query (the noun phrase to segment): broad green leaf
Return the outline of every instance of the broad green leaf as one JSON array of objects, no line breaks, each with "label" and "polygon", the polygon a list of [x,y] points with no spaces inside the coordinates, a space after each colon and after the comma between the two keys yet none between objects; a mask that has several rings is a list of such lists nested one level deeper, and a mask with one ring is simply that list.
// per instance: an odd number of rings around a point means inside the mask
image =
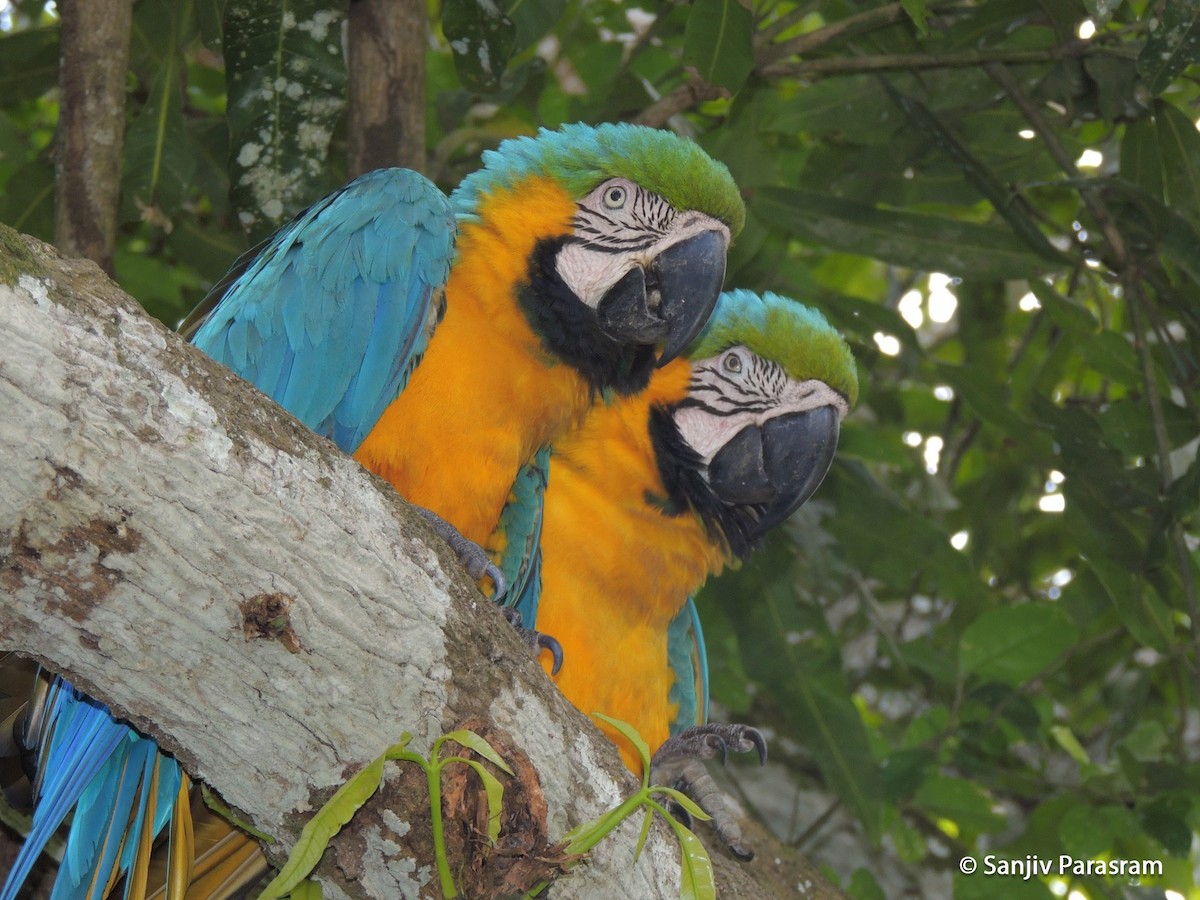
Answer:
[{"label": "broad green leaf", "polygon": [[928,15],[927,3],[926,0],[901,0],[901,4],[921,36],[927,36],[929,32],[927,23]]},{"label": "broad green leaf", "polygon": [[59,42],[59,28],[34,28],[5,34],[0,33],[0,96],[6,106],[24,100],[31,100],[41,96],[58,84]]},{"label": "broad green leaf", "polygon": [[512,21],[515,27],[514,45],[511,52],[514,56],[534,45],[559,22],[567,8],[567,0],[512,0],[507,11],[508,18]]},{"label": "broad green leaf", "polygon": [[917,792],[914,802],[933,815],[951,820],[965,831],[976,833],[997,831],[1004,827],[1006,818],[993,810],[994,802],[978,785],[964,779],[935,774],[928,779]]},{"label": "broad green leaf", "polygon": [[970,366],[955,366],[940,364],[937,368],[938,373],[983,421],[998,428],[1010,437],[1020,440],[1036,440],[1030,433],[1030,422],[1013,409],[1007,397],[1006,387]]},{"label": "broad green leaf", "polygon": [[1010,225],[1015,233],[1033,252],[1049,261],[1065,264],[1068,260],[1052,246],[1022,205],[1018,204],[1012,190],[1005,184],[978,158],[976,154],[919,101],[894,90],[887,82],[889,92],[914,124],[934,141],[958,166],[965,177]]},{"label": "broad green leaf", "polygon": [[1080,805],[1070,810],[1063,816],[1059,830],[1064,851],[1078,858],[1098,858],[1112,852],[1116,841],[1136,831],[1137,820],[1130,810],[1112,805],[1100,806]]},{"label": "broad green leaf", "polygon": [[438,748],[447,741],[453,741],[474,751],[510,776],[514,774],[504,761],[485,739],[469,729],[460,729],[442,736],[434,743],[433,756],[437,754]]},{"label": "broad green leaf", "polygon": [[976,618],[962,633],[959,648],[959,666],[963,677],[974,674],[983,679],[1013,685],[1021,684],[1045,669],[1070,647],[1078,637],[1076,628],[1059,608],[1043,604],[1030,603],[988,611]]},{"label": "broad green leaf", "polygon": [[345,72],[341,51],[341,9],[317,0],[290,0],[286,7],[249,0],[229,0],[226,12],[225,50],[232,166],[231,191],[240,224],[257,240],[333,186],[328,161],[329,143],[343,113]]},{"label": "broad green leaf", "polygon": [[1094,334],[1099,326],[1095,316],[1086,308],[1073,299],[1064,297],[1040,279],[1034,279],[1029,282],[1030,289],[1046,312],[1059,326],[1068,330],[1084,334]]},{"label": "broad green leaf", "polygon": [[735,92],[741,87],[754,65],[752,41],[753,24],[751,11],[736,0],[693,0],[684,38],[684,64],[695,67],[702,80]]},{"label": "broad green leaf", "polygon": [[499,88],[501,78],[515,49],[517,36],[517,27],[494,0],[445,0],[442,9],[442,27],[453,54],[456,69],[463,85],[469,89],[484,92],[492,92]]},{"label": "broad green leaf", "polygon": [[1138,58],[1138,69],[1146,78],[1146,87],[1153,96],[1162,93],[1183,70],[1200,59],[1200,4],[1195,0],[1172,0],[1166,3],[1154,4],[1147,9],[1146,15],[1152,26],[1149,36]]},{"label": "broad green leaf", "polygon": [[1030,278],[1053,267],[1051,263],[1033,252],[1008,229],[923,214],[881,209],[820,193],[783,187],[761,189],[751,201],[756,214],[767,224],[792,232],[815,244],[915,269],[991,279]]},{"label": "broad green leaf", "polygon": [[[1171,103],[1159,102],[1155,104],[1156,135],[1167,191],[1166,202],[1171,209],[1189,218],[1194,222],[1200,222],[1200,134],[1191,120]],[[1200,30],[1196,37],[1200,41]]]},{"label": "broad green leaf", "polygon": [[147,102],[127,131],[122,182],[122,214],[125,221],[144,220],[169,231],[187,195],[196,163],[195,151],[184,118],[180,52],[176,49],[167,52],[158,70]]},{"label": "broad green leaf", "polygon": [[339,788],[305,825],[285,864],[278,874],[268,885],[260,896],[260,900],[273,900],[284,897],[296,888],[316,866],[331,840],[375,792],[382,781],[385,762],[390,753],[406,745],[408,740],[403,740],[373,761]]}]

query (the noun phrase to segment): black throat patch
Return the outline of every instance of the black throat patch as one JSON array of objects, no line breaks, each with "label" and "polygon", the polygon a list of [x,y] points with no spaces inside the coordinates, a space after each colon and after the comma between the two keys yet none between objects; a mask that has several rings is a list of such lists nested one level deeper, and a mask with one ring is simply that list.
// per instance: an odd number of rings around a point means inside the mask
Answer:
[{"label": "black throat patch", "polygon": [[657,348],[650,346],[628,346],[615,341],[600,329],[594,312],[585,305],[562,279],[555,266],[556,253],[571,237],[539,240],[528,262],[528,282],[518,287],[518,300],[524,314],[546,350],[580,372],[595,393],[610,389],[622,394],[633,394],[645,388],[657,362]]},{"label": "black throat patch", "polygon": [[667,502],[660,506],[665,514],[675,516],[690,512],[700,516],[710,537],[722,543],[737,559],[745,559],[761,542],[754,536],[762,507],[751,505],[730,505],[721,501],[704,478],[702,460],[692,447],[685,442],[679,432],[669,408],[658,406],[651,408],[648,426],[660,476],[668,493]]}]

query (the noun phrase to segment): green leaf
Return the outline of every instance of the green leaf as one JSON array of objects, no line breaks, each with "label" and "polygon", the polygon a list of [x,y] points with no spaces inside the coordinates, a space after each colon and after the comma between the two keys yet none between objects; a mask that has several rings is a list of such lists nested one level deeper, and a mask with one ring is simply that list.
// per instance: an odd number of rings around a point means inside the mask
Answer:
[{"label": "green leaf", "polygon": [[592,713],[593,717],[601,720],[615,729],[628,740],[638,753],[643,765],[643,781],[649,777],[651,754],[647,743],[632,725],[600,713]]},{"label": "green leaf", "polygon": [[1165,180],[1166,192],[1165,202],[1173,210],[1188,217],[1194,222],[1200,221],[1200,135],[1191,119],[1170,103],[1159,102],[1154,105],[1157,141]]},{"label": "green leaf", "polygon": [[1048,315],[1062,328],[1082,334],[1093,334],[1097,332],[1099,324],[1094,315],[1085,307],[1076,301],[1061,295],[1040,279],[1035,279],[1029,282],[1030,289]]},{"label": "green leaf", "polygon": [[497,752],[479,735],[469,729],[461,729],[444,735],[435,742],[432,755],[436,756],[437,752],[441,745],[447,741],[453,741],[474,751],[510,776],[514,774]]},{"label": "green leaf", "polygon": [[1031,250],[1008,229],[923,214],[881,209],[816,192],[784,187],[761,189],[751,201],[755,213],[768,224],[796,234],[817,245],[866,256],[922,271],[936,271],[985,279],[1030,278],[1055,266]]},{"label": "green leaf", "polygon": [[1153,96],[1162,93],[1183,70],[1200,59],[1200,4],[1195,0],[1172,0],[1166,3],[1155,4],[1148,8],[1146,15],[1151,19],[1152,31],[1137,59],[1138,71],[1146,77],[1146,87]]},{"label": "green leaf", "polygon": [[511,52],[514,56],[533,46],[559,22],[567,8],[567,0],[513,0],[506,13],[515,26],[514,45]]},{"label": "green leaf", "polygon": [[702,80],[735,92],[742,86],[754,65],[752,41],[753,24],[751,11],[736,0],[693,0],[684,37],[684,64],[695,67]]},{"label": "green leaf", "polygon": [[1102,28],[1112,17],[1124,0],[1083,0],[1084,7],[1098,29]]},{"label": "green leaf", "polygon": [[345,70],[341,52],[341,9],[319,0],[289,0],[286,6],[249,0],[230,0],[226,11],[225,52],[232,168],[231,193],[240,223],[257,240],[333,186],[327,159],[330,141],[344,110]]},{"label": "green leaf", "polygon": [[492,92],[500,88],[500,80],[516,47],[517,27],[494,0],[446,0],[443,4],[442,27],[452,52],[456,70],[463,85],[469,89],[484,92]]},{"label": "green leaf", "polygon": [[1061,747],[1078,763],[1085,766],[1092,765],[1091,759],[1070,728],[1062,725],[1055,725],[1050,727],[1050,734]]},{"label": "green leaf", "polygon": [[958,166],[966,178],[1010,225],[1017,236],[1037,255],[1049,261],[1065,264],[1069,261],[1063,254],[1053,248],[1048,240],[1022,206],[1016,202],[1014,192],[995,175],[968,147],[919,101],[896,91],[886,82],[889,91],[911,121],[934,141]]},{"label": "green leaf", "polygon": [[934,774],[919,788],[914,802],[936,816],[951,820],[964,830],[975,833],[999,831],[1006,823],[1005,817],[994,811],[992,799],[977,785],[964,779]]},{"label": "green leaf", "polygon": [[274,900],[285,896],[296,888],[316,866],[331,840],[375,792],[382,781],[385,760],[407,744],[407,739],[402,739],[340,787],[330,799],[305,825],[287,861],[276,877],[271,881],[260,896],[259,900]]},{"label": "green leaf", "polygon": [[907,14],[912,21],[918,32],[923,37],[928,36],[929,32],[927,23],[928,15],[927,3],[926,0],[901,0],[901,4]]},{"label": "green leaf", "polygon": [[293,889],[289,896],[291,900],[322,900],[323,892],[320,883],[313,881],[307,880],[302,882]]},{"label": "green leaf", "polygon": [[181,55],[176,51],[169,51],[156,74],[147,103],[127,130],[122,183],[122,217],[125,221],[146,220],[161,228],[169,228],[187,197],[196,163],[195,151],[186,126],[183,110],[183,86],[181,76]]},{"label": "green leaf", "polygon": [[979,616],[962,633],[959,648],[959,665],[963,677],[973,674],[985,679],[1011,685],[1019,685],[1045,669],[1074,643],[1078,636],[1076,628],[1059,607],[1033,603],[988,611]]},{"label": "green leaf", "polygon": [[664,815],[675,834],[681,849],[681,900],[716,900],[715,880],[711,860],[702,843],[689,829],[662,810]]},{"label": "green leaf", "polygon": [[19,101],[37,99],[58,84],[59,49],[59,29],[55,27],[30,29],[0,35],[0,96],[7,107]]},{"label": "green leaf", "polygon": [[707,813],[691,798],[677,789],[666,787],[659,787],[654,791],[671,799],[685,810],[694,818],[700,821],[709,821],[712,817]]},{"label": "green leaf", "polygon": [[488,834],[489,842],[494,846],[498,840],[501,823],[501,819],[503,796],[503,786],[499,780],[478,761],[454,756],[453,761],[461,762],[469,766],[479,777],[483,784],[489,813],[488,824]]},{"label": "green leaf", "polygon": [[984,422],[994,426],[1010,437],[1019,440],[1040,440],[1031,431],[1031,423],[1012,408],[1003,385],[997,384],[993,378],[971,366],[953,366],[946,364],[938,364],[937,372]]},{"label": "green leaf", "polygon": [[639,835],[637,843],[635,847],[634,860],[635,862],[640,859],[641,853],[646,843],[653,820],[654,814],[653,809],[647,808],[639,831]]}]

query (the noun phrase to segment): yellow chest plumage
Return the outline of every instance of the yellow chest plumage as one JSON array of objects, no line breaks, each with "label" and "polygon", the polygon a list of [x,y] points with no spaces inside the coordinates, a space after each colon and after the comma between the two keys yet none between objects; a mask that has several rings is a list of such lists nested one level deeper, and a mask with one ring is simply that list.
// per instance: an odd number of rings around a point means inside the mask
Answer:
[{"label": "yellow chest plumage", "polygon": [[485,547],[496,526],[517,470],[541,447],[581,420],[590,402],[586,382],[572,367],[556,363],[544,350],[517,303],[517,287],[527,279],[527,262],[538,240],[568,233],[576,205],[562,189],[548,180],[528,179],[511,191],[494,193],[483,202],[478,221],[462,225],[456,246],[456,261],[447,284],[445,314],[404,391],[389,407],[354,455],[365,467],[388,480],[406,498],[441,515],[469,539]]},{"label": "yellow chest plumage", "polygon": [[[722,548],[710,540],[699,518],[689,512],[669,516],[647,498],[666,497],[647,427],[651,407],[680,400],[686,393],[689,366],[681,359],[658,371],[644,394],[593,409],[582,427],[556,442],[551,465],[541,541],[543,586],[538,611],[537,629],[558,639],[564,650],[564,663],[555,681],[566,696],[585,713],[599,712],[632,724],[654,750],[666,739],[677,709],[667,699],[674,677],[667,662],[667,628],[690,594],[726,562]],[[641,771],[635,752],[613,730],[605,729],[619,745],[630,769]]]}]

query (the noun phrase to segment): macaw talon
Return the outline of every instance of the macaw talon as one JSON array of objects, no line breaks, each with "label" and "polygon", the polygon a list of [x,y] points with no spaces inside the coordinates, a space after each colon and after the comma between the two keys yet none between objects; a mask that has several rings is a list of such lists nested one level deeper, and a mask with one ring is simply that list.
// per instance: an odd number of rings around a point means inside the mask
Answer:
[{"label": "macaw talon", "polygon": [[546,650],[550,652],[553,660],[550,675],[555,676],[560,671],[563,661],[563,650],[559,641],[552,636],[530,629],[523,627],[521,614],[513,607],[503,607],[502,612],[506,620],[518,633],[523,640],[529,647],[535,658],[539,658],[542,651]]},{"label": "macaw talon", "polygon": [[418,506],[413,506],[430,525],[436,534],[448,544],[471,578],[477,582],[486,577],[493,581],[494,591],[491,599],[495,602],[500,602],[507,590],[507,582],[500,569],[493,563],[485,550],[479,545],[463,536],[456,527],[431,510]]},{"label": "macaw talon", "polygon": [[[693,800],[712,817],[712,827],[722,843],[735,857],[744,862],[754,859],[754,851],[741,844],[742,836],[738,819],[745,814],[735,801],[719,787],[705,768],[702,761],[713,757],[720,751],[723,765],[731,748],[735,752],[756,751],[761,765],[766,763],[767,749],[765,737],[757,728],[737,724],[709,723],[688,728],[664,742],[655,753],[651,761],[652,783],[664,784],[681,791]],[[692,818],[683,811],[684,816],[676,815],[681,821]]]}]

